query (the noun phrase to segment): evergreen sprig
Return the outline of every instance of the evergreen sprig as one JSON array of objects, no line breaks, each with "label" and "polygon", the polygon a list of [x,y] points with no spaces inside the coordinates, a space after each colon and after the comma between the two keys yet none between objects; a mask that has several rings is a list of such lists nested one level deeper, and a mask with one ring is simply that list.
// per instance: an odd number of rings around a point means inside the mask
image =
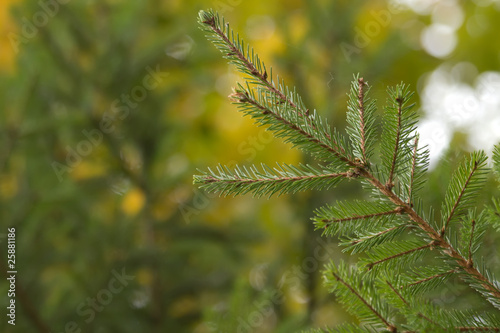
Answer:
[{"label": "evergreen sprig", "polygon": [[410,290],[412,294],[420,295],[434,290],[443,285],[449,278],[453,276],[456,271],[447,267],[435,266],[420,266],[413,268],[406,274],[401,276],[401,279],[406,279],[406,284],[400,287],[406,289]]},{"label": "evergreen sprig", "polygon": [[500,181],[500,144],[498,144],[494,147],[493,152],[492,158],[493,162],[493,169],[497,178],[498,181]]},{"label": "evergreen sprig", "polygon": [[[420,145],[417,130],[417,113],[413,110],[412,93],[404,83],[387,89],[388,97],[382,120],[382,134],[377,136],[376,102],[369,97],[370,86],[361,76],[355,76],[348,95],[346,136],[342,135],[314,110],[310,112],[294,89],[290,89],[269,70],[249,46],[213,11],[201,11],[198,18],[201,28],[229,62],[246,76],[246,83],[237,85],[230,97],[240,110],[279,137],[310,154],[326,166],[278,164],[274,169],[263,164],[260,169],[254,166],[231,168],[219,165],[214,172],[210,169],[194,177],[194,183],[208,191],[228,195],[252,194],[256,196],[290,193],[312,189],[331,189],[344,179],[357,179],[372,194],[369,200],[341,201],[318,209],[313,219],[316,229],[323,229],[323,236],[338,236],[345,251],[358,254],[359,263],[350,267],[344,262],[328,265],[324,273],[326,284],[348,310],[360,320],[360,326],[346,324],[325,331],[332,332],[372,332],[384,330],[392,332],[500,331],[499,313],[481,313],[443,309],[424,296],[443,285],[452,275],[458,277],[500,310],[500,284],[480,254],[481,240],[490,224],[500,231],[500,200],[494,200],[492,206],[481,212],[476,205],[476,199],[488,176],[487,157],[483,151],[471,153],[453,174],[439,213],[424,204],[419,192],[427,180],[429,151]],[[493,168],[500,181],[500,144],[493,151]],[[422,262],[427,257],[432,264]]]},{"label": "evergreen sprig", "polygon": [[390,267],[395,270],[400,270],[409,264],[419,262],[423,255],[433,246],[430,244],[426,244],[419,241],[411,240],[409,241],[396,241],[388,242],[378,246],[366,254],[368,255],[360,260],[361,264],[366,266],[368,270],[376,269],[377,273],[379,269]]},{"label": "evergreen sprig", "polygon": [[375,117],[376,105],[374,100],[368,98],[369,90],[369,86],[358,74],[352,82],[350,94],[348,94],[347,121],[348,125],[346,130],[351,140],[355,157],[364,165],[368,165],[369,160],[372,156],[375,143]]},{"label": "evergreen sprig", "polygon": [[389,203],[385,203],[365,201],[339,202],[334,206],[326,205],[325,207],[319,208],[316,212],[317,216],[314,218],[315,224],[317,229],[324,229],[324,235],[334,235],[347,236],[376,228],[380,225],[387,227],[392,227],[394,218],[398,215],[402,214],[402,209]]},{"label": "evergreen sprig", "polygon": [[380,274],[377,284],[383,292],[385,301],[392,307],[397,308],[405,318],[405,321],[401,322],[401,328],[411,332],[471,332],[475,331],[492,332],[500,331],[500,323],[499,319],[496,315],[485,312],[475,312],[471,310],[461,311],[444,309],[423,298],[421,293],[418,293],[416,289],[407,288],[404,277]]},{"label": "evergreen sprig", "polygon": [[[319,160],[330,162],[330,167],[336,167],[337,170],[346,170],[351,163],[349,162],[353,159],[347,152],[347,145],[344,138],[334,131],[332,131],[326,120],[318,115],[316,111],[308,112],[304,117],[293,108],[288,100],[282,101],[281,98],[274,93],[260,88],[252,89],[248,81],[246,87],[239,85],[229,97],[240,109],[243,113],[256,120],[259,125],[268,126],[267,129],[274,132],[277,138],[284,138],[284,141],[292,144],[311,154]],[[294,100],[300,100],[294,91],[291,95]]]},{"label": "evergreen sprig", "polygon": [[412,151],[411,165],[407,165],[407,171],[409,168],[410,172],[405,173],[409,178],[407,182],[408,186],[402,189],[402,193],[403,197],[406,194],[408,204],[414,203],[414,197],[422,187],[426,181],[426,177],[425,177],[429,164],[429,152],[427,148],[418,146],[419,140],[419,135],[416,133],[413,144]]},{"label": "evergreen sprig", "polygon": [[397,332],[396,326],[391,321],[392,313],[388,305],[374,289],[375,284],[370,276],[361,274],[355,265],[349,267],[342,261],[338,266],[331,262],[326,268],[324,274],[327,286],[338,298],[346,307],[347,311],[356,316],[367,326],[371,329],[378,330],[385,328],[390,332]]},{"label": "evergreen sprig", "polygon": [[389,87],[388,92],[389,96],[384,116],[382,137],[381,138],[381,160],[382,174],[385,179],[385,186],[390,189],[394,188],[396,179],[402,182],[402,186],[406,188],[410,186],[409,182],[410,178],[408,165],[413,161],[414,151],[411,140],[415,140],[415,134],[417,119],[417,114],[413,110],[414,103],[410,103],[413,93],[409,91],[409,87],[403,83],[395,87]]},{"label": "evergreen sprig", "polygon": [[217,192],[221,195],[239,195],[248,193],[252,193],[257,197],[265,195],[271,196],[276,193],[294,193],[301,191],[312,189],[328,189],[333,187],[339,183],[343,178],[349,178],[348,172],[341,173],[337,173],[327,169],[318,169],[309,165],[301,165],[298,167],[284,164],[272,169],[262,163],[262,170],[259,170],[256,166],[246,167],[237,166],[232,170],[225,166],[219,165],[215,171],[209,169],[201,175],[194,177],[194,183],[209,192]]},{"label": "evergreen sprig", "polygon": [[407,225],[398,225],[392,226],[384,224],[378,228],[367,231],[362,229],[356,233],[356,236],[341,238],[340,246],[345,246],[344,252],[349,252],[353,254],[358,253],[366,252],[370,249],[385,243],[390,242],[399,237],[411,226]]},{"label": "evergreen sprig", "polygon": [[[230,64],[234,64],[239,71],[247,76],[247,86],[240,85],[230,97],[245,113],[250,115],[263,125],[271,125],[268,130],[275,131],[278,137],[286,137],[288,142],[291,142],[307,152],[316,155],[320,160],[333,162],[339,167],[356,164],[347,147],[345,140],[337,133],[332,131],[326,121],[314,111],[312,113],[306,108],[298,94],[284,85],[283,81],[278,78],[274,82],[272,70],[268,73],[265,65],[248,45],[243,42],[238,35],[235,36],[229,25],[215,13],[211,11],[200,11],[199,20],[202,30],[206,32],[209,40],[224,54],[224,58],[228,59]],[[256,90],[249,86],[254,85]]]},{"label": "evergreen sprig", "polygon": [[453,176],[445,196],[445,201],[442,208],[442,216],[443,226],[441,232],[444,235],[450,223],[457,221],[473,206],[475,198],[485,183],[488,170],[486,167],[487,155],[482,151],[478,151],[471,154],[457,170]]}]

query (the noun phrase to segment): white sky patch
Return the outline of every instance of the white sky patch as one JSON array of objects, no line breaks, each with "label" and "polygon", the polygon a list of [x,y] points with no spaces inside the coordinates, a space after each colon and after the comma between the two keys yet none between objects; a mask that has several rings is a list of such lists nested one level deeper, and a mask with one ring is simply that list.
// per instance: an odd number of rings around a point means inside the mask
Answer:
[{"label": "white sky patch", "polygon": [[432,169],[436,164],[440,157],[448,147],[451,140],[451,134],[450,128],[441,122],[435,119],[429,118],[424,118],[420,120],[417,131],[420,135],[419,144],[418,142],[419,147],[427,146],[429,150],[430,165],[428,166]]},{"label": "white sky patch", "polygon": [[433,5],[439,0],[393,0],[393,3],[398,4],[404,5],[406,6],[415,12],[421,15],[426,15],[430,13],[433,7]]},{"label": "white sky patch", "polygon": [[461,80],[460,70],[471,70],[471,63],[461,63],[451,67],[446,64],[440,67],[428,76],[421,97],[423,116],[418,129],[421,136],[421,144],[428,144],[430,151],[431,167],[435,164],[443,152],[448,148],[454,132],[459,131],[466,134],[470,148],[475,150],[482,149],[489,153],[492,151],[494,145],[500,142],[500,72],[485,72],[477,75],[474,84],[470,85]]},{"label": "white sky patch", "polygon": [[464,11],[457,0],[392,0],[393,3],[405,6],[420,15],[431,15],[431,24],[421,30],[420,41],[421,47],[430,55],[437,58],[445,58],[451,54],[455,49],[458,41],[456,31],[463,25],[465,17]]},{"label": "white sky patch", "polygon": [[429,54],[437,58],[442,58],[446,57],[452,53],[455,48],[457,44],[457,39],[456,34],[454,29],[446,25],[440,24],[431,24],[431,25],[423,29],[421,35],[421,45],[424,50]]},{"label": "white sky patch", "polygon": [[461,27],[464,21],[464,13],[461,7],[454,1],[441,1],[436,3],[433,9],[432,14],[432,22],[436,24],[442,24],[447,26],[455,30]]},{"label": "white sky patch", "polygon": [[275,30],[275,23],[273,19],[269,16],[259,15],[255,15],[250,17],[247,21],[246,34],[250,39],[255,40],[264,40],[270,38],[274,34]]}]

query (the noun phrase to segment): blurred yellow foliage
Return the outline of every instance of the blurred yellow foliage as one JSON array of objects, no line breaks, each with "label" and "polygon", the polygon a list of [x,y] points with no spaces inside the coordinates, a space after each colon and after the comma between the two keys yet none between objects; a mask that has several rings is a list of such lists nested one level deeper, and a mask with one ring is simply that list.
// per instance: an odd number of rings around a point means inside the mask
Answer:
[{"label": "blurred yellow foliage", "polygon": [[290,21],[289,25],[291,29],[289,33],[290,33],[291,39],[293,43],[297,43],[301,41],[304,37],[309,29],[309,22],[306,17],[299,12],[295,12],[294,14],[290,16]]},{"label": "blurred yellow foliage", "polygon": [[106,174],[106,169],[105,164],[88,161],[83,160],[83,161],[77,164],[73,169],[71,173],[71,177],[75,180],[83,180],[96,177],[102,176]]},{"label": "blurred yellow foliage", "polygon": [[139,188],[133,188],[128,191],[123,200],[121,205],[122,211],[126,214],[130,216],[134,216],[143,208],[145,201],[145,195]]},{"label": "blurred yellow foliage", "polygon": [[158,204],[155,204],[152,208],[152,214],[156,220],[161,221],[167,221],[168,219],[178,208],[175,201],[169,200],[168,200],[166,196],[163,196],[165,200],[161,200]]},{"label": "blurred yellow foliage", "polygon": [[172,304],[168,310],[168,314],[173,317],[180,317],[195,311],[198,309],[198,305],[197,300],[192,297],[187,296],[189,297],[184,297],[178,300]]},{"label": "blurred yellow foliage", "polygon": [[18,29],[16,24],[13,21],[10,15],[10,10],[11,6],[17,2],[17,0],[4,0],[0,2],[0,32],[3,37],[0,41],[0,69],[7,71],[13,71],[14,69],[15,58],[16,54],[8,38],[9,33],[16,33]]},{"label": "blurred yellow foliage", "polygon": [[150,269],[141,269],[137,271],[137,281],[140,285],[149,286],[152,284],[153,279],[153,275]]},{"label": "blurred yellow foliage", "polygon": [[94,209],[94,213],[97,217],[103,224],[110,225],[115,224],[117,221],[115,215],[115,210],[117,198],[117,195],[111,191],[103,193],[103,194],[99,199],[98,203],[95,204]]},{"label": "blurred yellow foliage", "polygon": [[385,42],[390,31],[389,21],[387,26],[381,21],[380,13],[383,12],[389,13],[383,3],[371,2],[367,2],[366,5],[365,10],[360,11],[360,15],[358,17],[357,27],[359,28],[358,32],[359,32],[368,39],[366,49],[374,52],[378,52],[381,46],[381,44]]},{"label": "blurred yellow foliage", "polygon": [[6,199],[14,197],[18,192],[18,183],[17,179],[15,175],[4,175],[0,176],[0,195],[2,199]]}]

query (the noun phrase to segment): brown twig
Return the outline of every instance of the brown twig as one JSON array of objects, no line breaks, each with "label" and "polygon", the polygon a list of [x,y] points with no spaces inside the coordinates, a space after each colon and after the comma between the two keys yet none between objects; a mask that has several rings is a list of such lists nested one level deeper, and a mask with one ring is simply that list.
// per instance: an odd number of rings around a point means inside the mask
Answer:
[{"label": "brown twig", "polygon": [[[386,280],[386,282],[396,295],[403,301],[406,306],[410,307],[410,305],[399,292],[390,282]],[[423,314],[419,312],[418,311],[418,316],[437,326],[443,328],[439,324],[429,318]]]},{"label": "brown twig", "polygon": [[477,161],[476,161],[473,168],[468,176],[468,177],[457,199],[456,200],[454,205],[441,231],[441,234],[443,237],[453,216],[464,194],[471,179],[476,171],[477,171],[478,165]]},{"label": "brown twig", "polygon": [[256,179],[247,178],[247,179],[243,178],[239,178],[232,180],[220,180],[212,176],[206,176],[204,180],[205,183],[209,183],[220,182],[229,183],[250,184],[260,182],[270,181],[278,183],[278,182],[293,181],[297,181],[306,179],[321,178],[331,178],[348,177],[347,172],[342,173],[336,173],[316,175],[310,175],[291,177],[260,178]]},{"label": "brown twig", "polygon": [[350,217],[330,220],[326,219],[322,220],[322,222],[324,222],[328,224],[345,222],[355,220],[361,219],[365,219],[375,217],[390,215],[401,214],[401,210],[398,206],[397,208],[391,211],[376,213],[364,215],[358,215]]},{"label": "brown twig", "polygon": [[395,98],[398,103],[398,116],[397,114],[398,119],[396,137],[394,150],[392,162],[388,180],[387,179],[386,187],[391,190],[394,185],[393,184],[393,180],[396,163],[399,147],[399,141],[401,134],[401,128],[402,112],[402,108],[404,101],[401,97]]},{"label": "brown twig", "polygon": [[[404,286],[405,287],[408,287],[429,281],[433,279],[448,275],[457,272],[454,269],[447,272],[439,274],[434,275],[417,281]],[[402,286],[401,288],[403,288],[404,287]]]},{"label": "brown twig", "polygon": [[432,244],[427,244],[414,249],[413,249],[399,253],[371,263],[367,264],[367,266],[369,270],[373,268],[373,266],[374,266],[381,263],[395,258],[409,254],[413,252],[419,251],[430,247],[434,245]]},{"label": "brown twig", "polygon": [[367,163],[366,151],[365,122],[365,117],[364,94],[364,87],[366,84],[363,78],[359,78],[358,81],[358,110],[360,118],[360,130],[361,138],[360,136],[361,149],[363,160],[362,162],[365,164]]},{"label": "brown twig", "polygon": [[377,233],[371,235],[367,237],[362,238],[351,242],[351,245],[355,245],[367,240],[370,239],[380,236],[386,233],[390,232],[399,228],[405,228],[409,226],[396,226],[391,228],[390,228]]}]

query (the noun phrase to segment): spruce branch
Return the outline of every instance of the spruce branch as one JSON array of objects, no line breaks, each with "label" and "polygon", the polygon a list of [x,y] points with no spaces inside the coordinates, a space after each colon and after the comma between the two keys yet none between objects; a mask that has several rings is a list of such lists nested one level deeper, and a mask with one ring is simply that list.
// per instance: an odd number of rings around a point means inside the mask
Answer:
[{"label": "spruce branch", "polygon": [[488,218],[485,222],[489,224],[498,232],[500,231],[500,198],[492,198],[492,204],[488,206],[487,205],[487,210]]},{"label": "spruce branch", "polygon": [[367,97],[370,88],[363,78],[358,76],[354,77],[348,97],[348,105],[347,120],[348,126],[346,130],[350,137],[354,150],[355,155],[363,166],[368,166],[368,160],[372,154],[373,146],[375,139],[375,133],[374,128],[376,105],[375,107],[375,102]]},{"label": "spruce branch", "polygon": [[345,246],[344,252],[348,251],[353,254],[361,252],[364,252],[382,244],[393,241],[397,237],[403,233],[407,229],[413,227],[410,225],[398,225],[388,229],[382,228],[384,230],[362,233],[361,233],[355,237],[341,240],[340,246]]},{"label": "spruce branch", "polygon": [[404,256],[410,255],[411,254],[425,249],[430,248],[434,245],[432,244],[427,244],[422,246],[408,250],[392,255],[376,261],[375,262],[371,262],[366,265],[368,270],[370,270],[375,266],[382,263]]},{"label": "spruce branch", "polygon": [[365,163],[367,162],[366,146],[365,119],[365,110],[364,93],[364,89],[365,83],[363,78],[358,78],[358,101],[359,109],[358,107],[360,123],[359,125],[360,131],[360,138],[361,152],[363,159],[362,161]]},{"label": "spruce branch", "polygon": [[234,33],[230,28],[228,24],[223,19],[221,23],[220,16],[211,10],[207,11],[200,11],[199,16],[199,22],[203,31],[210,33],[207,36],[220,51],[224,54],[224,58],[228,59],[230,63],[235,64],[239,71],[251,77],[250,83],[259,85],[278,96],[282,103],[288,103],[297,113],[301,117],[305,117],[307,113],[307,109],[303,109],[284,93],[282,87],[277,87],[272,79],[273,75],[268,75],[265,64],[259,58],[249,46],[245,50],[245,43],[239,38],[239,34],[235,39]]},{"label": "spruce branch", "polygon": [[[451,310],[446,310],[433,304],[428,301],[423,300],[420,293],[409,293],[401,289],[399,285],[400,280],[396,277],[395,286],[385,278],[378,279],[388,286],[392,292],[396,297],[387,296],[391,304],[401,310],[402,314],[406,317],[407,323],[406,328],[410,322],[413,329],[418,328],[415,332],[455,332],[463,330],[480,331],[484,331],[489,329],[493,332],[499,329],[499,319],[489,313],[479,313],[468,310],[463,311]],[[424,321],[416,321],[416,319],[424,319]]]},{"label": "spruce branch", "polygon": [[494,171],[498,182],[500,182],[500,143],[494,146],[492,157],[493,165],[493,169]]},{"label": "spruce branch", "polygon": [[[500,299],[499,295],[500,285],[499,281],[491,271],[487,268],[485,264],[484,259],[480,258],[480,260],[476,260],[475,264],[471,267],[466,260],[465,264],[468,265],[464,270],[460,271],[462,280],[466,282],[473,288],[477,291],[496,308],[500,310]],[[500,328],[500,322],[499,325]]]},{"label": "spruce branch", "polygon": [[[438,233],[420,214],[415,211],[413,206],[408,203],[397,195],[369,171],[364,168],[360,168],[360,178],[365,179],[384,196],[395,205],[402,208],[407,217],[418,226],[433,243],[434,247],[438,248],[441,252],[455,261],[463,278],[470,282],[473,287],[477,290],[491,303],[498,308],[500,308],[500,289],[493,283],[494,279],[487,277],[475,267],[470,267],[466,258],[461,255],[442,234]],[[331,235],[335,229],[328,228]],[[325,210],[319,212],[325,213]],[[474,158],[475,154],[470,158]]]},{"label": "spruce branch", "polygon": [[403,101],[402,97],[398,97],[396,100],[398,104],[397,111],[397,128],[396,132],[394,149],[390,170],[389,176],[386,185],[387,187],[392,188],[393,186],[393,180],[396,163],[398,155],[398,151],[400,148],[400,142],[399,142],[401,134],[401,127],[402,109]]},{"label": "spruce branch", "polygon": [[386,279],[386,283],[405,305],[409,306],[409,304],[404,298],[391,283],[387,280]]},{"label": "spruce branch", "polygon": [[333,280],[327,277],[327,281],[330,286],[332,291],[340,298],[346,301],[347,310],[354,312],[367,324],[376,325],[381,322],[389,332],[397,332],[396,325],[389,322],[389,309],[386,304],[374,294],[369,300],[366,296],[371,295],[370,290],[373,286],[365,277],[361,277],[354,266],[348,268],[343,261],[337,267],[331,262],[325,273],[333,277]]},{"label": "spruce branch", "polygon": [[478,214],[476,209],[470,209],[467,216],[464,216],[461,220],[460,239],[458,247],[462,255],[468,259],[470,265],[473,265],[476,260],[478,259],[475,254],[481,247],[483,237],[487,230],[488,226],[487,216],[487,212],[485,209]]},{"label": "spruce branch", "polygon": [[456,270],[454,269],[441,273],[437,274],[421,279],[416,281],[408,284],[405,286],[401,286],[401,289],[409,287],[411,287],[433,280],[441,278],[446,277],[454,273],[456,273]]},{"label": "spruce branch", "polygon": [[327,228],[330,224],[335,223],[339,223],[348,221],[359,220],[367,219],[371,218],[384,216],[388,215],[401,214],[403,210],[398,207],[393,210],[389,211],[370,214],[364,215],[358,215],[344,218],[332,219],[324,219],[320,221],[326,223],[325,228]]},{"label": "spruce branch", "polygon": [[386,227],[395,225],[393,220],[399,216],[402,212],[400,208],[387,203],[359,201],[347,202],[339,202],[332,206],[328,205],[317,210],[314,218],[316,229],[324,229],[323,235],[332,235],[337,234],[341,236],[345,236],[358,235],[361,229],[367,232],[378,232],[382,226]]},{"label": "spruce branch", "polygon": [[355,290],[352,286],[342,279],[339,275],[334,272],[332,272],[332,274],[337,281],[338,281],[351,291],[351,293],[355,295],[367,308],[383,322],[389,332],[397,332],[397,330],[395,326],[387,321],[378,311],[374,309],[372,305]]},{"label": "spruce branch", "polygon": [[435,266],[437,265],[425,266],[420,265],[411,268],[409,272],[403,272],[398,276],[400,277],[399,286],[401,290],[413,295],[423,295],[438,289],[438,288],[442,287],[445,282],[456,273],[458,273],[459,269],[450,269],[449,265],[443,266]]},{"label": "spruce branch", "polygon": [[389,97],[388,102],[384,116],[384,126],[381,143],[381,152],[382,164],[387,174],[387,178],[384,185],[389,189],[393,189],[395,177],[400,175],[400,171],[407,161],[411,159],[411,153],[408,144],[414,137],[417,119],[416,114],[412,109],[414,105],[409,103],[413,95],[409,90],[408,85],[400,84],[395,87],[388,88]]},{"label": "spruce branch", "polygon": [[[240,104],[247,103],[265,115],[287,114],[287,117],[275,118],[275,122],[286,120],[286,126],[292,126],[307,137],[306,141],[313,141],[334,155],[334,159],[353,167],[359,164],[348,153],[341,137],[338,133],[332,133],[326,121],[315,112],[312,116],[308,109],[304,106],[300,97],[295,92],[290,90],[281,83],[277,85],[268,79],[273,75],[268,75],[264,63],[251,51],[248,45],[245,51],[245,44],[238,36],[234,39],[234,33],[225,22],[220,20],[219,16],[211,11],[200,11],[199,20],[202,30],[208,33],[209,38],[231,63],[235,64],[239,71],[249,76],[246,89],[240,85],[230,97],[239,104],[245,111],[245,106]],[[258,85],[257,94],[260,100],[256,100],[248,84]],[[315,154],[320,160],[325,161],[332,158],[324,154]],[[321,133],[320,137],[311,137],[311,132]],[[312,152],[306,147],[302,147],[305,152]],[[298,140],[299,147],[302,140]],[[283,112],[271,112],[279,110]]]},{"label": "spruce branch", "polygon": [[277,137],[284,138],[285,142],[289,142],[316,157],[321,161],[329,161],[336,166],[338,170],[346,170],[350,165],[354,167],[358,164],[352,161],[354,160],[347,152],[345,141],[336,131],[332,131],[326,121],[318,115],[315,111],[306,118],[300,117],[290,109],[287,102],[283,103],[274,95],[270,95],[261,89],[252,90],[248,85],[246,87],[239,85],[229,97],[242,111],[246,115],[248,115],[254,119],[261,125],[268,126],[268,130],[273,131]]},{"label": "spruce branch", "polygon": [[[358,179],[373,191],[375,201],[338,202],[334,207],[327,206],[316,211],[315,224],[317,229],[324,229],[323,234],[340,236],[346,249],[355,252],[366,252],[371,262],[365,265],[370,269],[374,267],[387,267],[383,263],[401,263],[392,274],[401,274],[404,261],[417,260],[426,249],[435,249],[444,255],[445,269],[426,270],[429,276],[415,280],[406,275],[406,289],[411,291],[429,289],[455,272],[487,300],[500,310],[500,286],[494,276],[474,254],[478,248],[486,223],[481,223],[480,217],[471,213],[474,201],[486,178],[486,155],[482,151],[471,154],[452,176],[441,211],[441,219],[436,222],[432,213],[428,216],[423,212],[422,201],[416,197],[417,190],[422,187],[429,160],[428,149],[418,147],[419,141],[416,131],[417,116],[410,101],[412,95],[404,83],[388,89],[389,99],[384,115],[380,149],[381,164],[377,165],[371,159],[373,148],[375,103],[367,98],[369,87],[362,77],[356,76],[349,94],[346,131],[349,137],[350,145],[314,111],[310,113],[298,95],[278,80],[277,85],[273,80],[273,75],[243,41],[215,14],[211,12],[200,12],[200,23],[213,42],[240,71],[248,76],[246,86],[239,85],[230,97],[244,113],[279,137],[316,157],[319,161],[328,163],[327,167],[293,166],[283,165],[273,169],[263,166],[261,171],[254,167],[237,167],[233,170],[219,166],[216,173],[210,170],[194,178],[195,183],[206,189],[223,195],[252,193],[256,196],[332,187],[345,178]],[[396,324],[390,324],[387,306],[363,279],[372,273],[361,276],[355,272],[347,273],[347,267],[331,268],[332,275],[343,288],[341,298],[346,306],[354,309],[363,323],[367,317],[370,324],[382,322],[388,330],[396,329]],[[447,314],[436,311],[436,316],[446,322],[447,327],[480,330],[497,325],[495,320],[481,322],[470,320],[462,313]],[[493,156],[494,168],[500,175],[500,145],[496,145]],[[416,313],[419,318],[435,309],[430,305],[423,305]],[[410,241],[396,241],[397,236],[409,229]],[[391,286],[406,305],[418,306],[413,298],[408,302]],[[490,216],[500,217],[500,200],[497,208],[490,210]],[[349,302],[361,302],[368,313]],[[462,234],[461,243],[456,242],[457,227]],[[431,321],[428,316],[427,321],[435,327],[440,320]],[[468,210],[472,219],[462,219]]]},{"label": "spruce branch", "polygon": [[[414,209],[413,205],[409,204],[396,194],[369,171],[364,168],[359,169],[360,178],[367,181],[385,197],[395,205],[402,208],[402,210],[408,217],[412,221],[419,227],[432,242],[433,246],[439,249],[444,254],[454,260],[459,268],[462,277],[471,284],[471,286],[477,290],[491,303],[496,307],[500,309],[500,288],[495,285],[492,281],[496,281],[490,276],[486,276],[475,267],[470,267],[466,258],[460,254],[444,236],[436,231],[427,220],[426,220],[418,213]],[[335,234],[334,229],[328,228],[331,234]],[[471,159],[474,159],[474,153]],[[321,213],[325,213],[324,209]],[[466,196],[470,199],[470,196]]]},{"label": "spruce branch", "polygon": [[402,207],[407,216],[419,227],[425,232],[426,236],[432,240],[435,247],[439,248],[441,252],[455,261],[461,272],[463,277],[475,282],[475,289],[479,290],[482,295],[495,306],[500,309],[500,289],[492,283],[493,279],[489,279],[484,275],[475,267],[469,267],[467,260],[456,250],[444,236],[439,233],[419,214],[415,211],[413,207],[403,200],[383,184],[371,173],[363,170],[360,176],[365,178],[376,188],[394,204]]},{"label": "spruce branch", "polygon": [[[245,51],[245,45],[238,35],[235,40],[234,33],[230,28],[228,23],[220,20],[219,15],[210,10],[208,11],[200,11],[199,16],[199,21],[203,31],[210,33],[207,36],[218,49],[224,54],[224,58],[228,59],[231,63],[235,64],[240,71],[248,75],[254,79],[254,83],[259,84],[274,92],[280,97],[282,101],[286,101],[287,97],[270,82],[268,80],[268,74],[265,66],[256,55],[252,51],[251,56],[249,45]],[[295,104],[292,106],[296,108]]]},{"label": "spruce branch", "polygon": [[[387,280],[386,281],[387,284],[390,288],[405,305],[409,308],[411,308],[411,306],[409,303],[397,289]],[[436,322],[432,320],[428,317],[423,314],[424,313],[418,312],[417,311],[417,316],[427,321],[433,325],[442,329],[444,328]]]},{"label": "spruce branch", "polygon": [[472,205],[477,195],[486,181],[486,163],[487,157],[483,151],[473,152],[468,160],[463,163],[454,174],[451,181],[446,194],[442,217],[444,223],[440,235],[444,235],[449,225],[452,220],[458,220]]},{"label": "spruce branch", "polygon": [[194,183],[198,185],[209,192],[214,192],[218,193],[222,196],[252,193],[257,197],[264,195],[272,196],[274,194],[292,193],[309,189],[317,189],[330,188],[339,183],[342,178],[347,178],[349,173],[333,173],[327,170],[320,170],[308,165],[301,165],[297,167],[285,164],[281,165],[273,169],[263,164],[260,171],[256,166],[246,167],[236,166],[234,170],[231,170],[227,167],[219,165],[215,172],[209,168],[208,171],[194,177]]},{"label": "spruce branch", "polygon": [[379,237],[382,235],[389,233],[398,229],[402,229],[407,228],[404,226],[397,226],[387,229],[385,229],[381,231],[359,239],[354,240],[350,242],[350,245],[356,245],[360,243],[361,242],[374,238]]}]

